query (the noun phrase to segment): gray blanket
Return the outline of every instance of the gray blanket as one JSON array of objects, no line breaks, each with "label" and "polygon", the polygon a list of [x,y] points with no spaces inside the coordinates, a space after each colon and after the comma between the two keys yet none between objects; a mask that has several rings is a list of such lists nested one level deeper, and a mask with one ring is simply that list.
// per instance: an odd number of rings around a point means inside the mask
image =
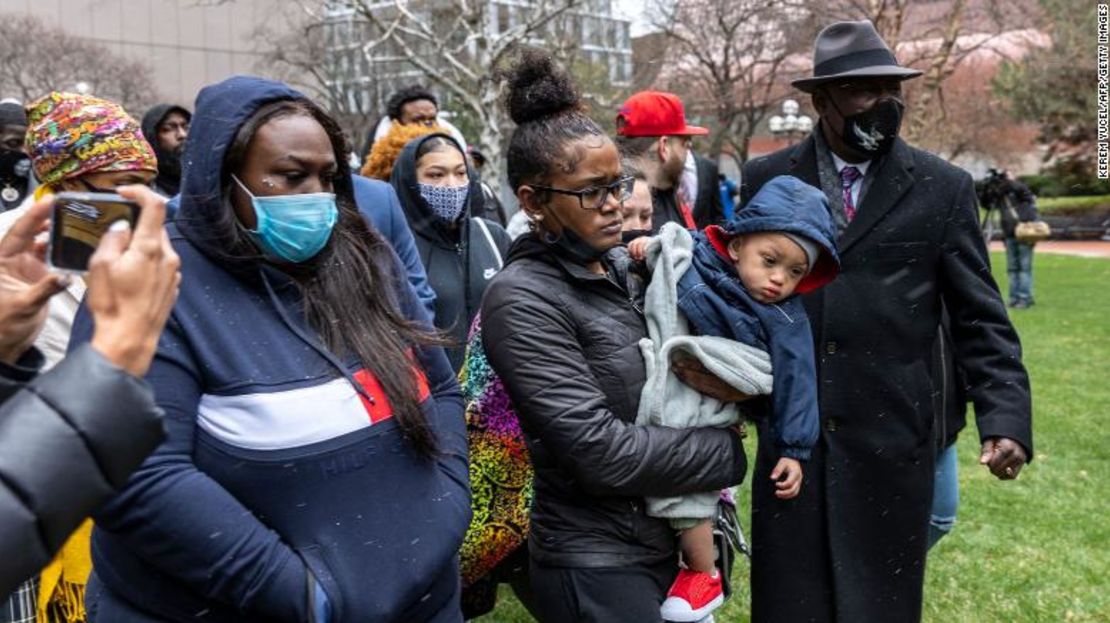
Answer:
[{"label": "gray blanket", "polygon": [[[679,428],[731,426],[741,421],[736,403],[725,403],[700,393],[680,381],[669,366],[674,352],[687,353],[699,361],[713,374],[737,390],[752,395],[771,393],[772,373],[769,354],[762,350],[736,341],[714,336],[691,336],[688,325],[677,305],[677,284],[691,264],[693,239],[690,233],[677,224],[667,223],[648,247],[647,263],[653,275],[646,290],[644,307],[649,337],[641,340],[640,345],[646,365],[646,381],[641,395],[637,424]],[[719,491],[673,497],[647,499],[648,515],[676,519],[697,519],[715,517]]]}]

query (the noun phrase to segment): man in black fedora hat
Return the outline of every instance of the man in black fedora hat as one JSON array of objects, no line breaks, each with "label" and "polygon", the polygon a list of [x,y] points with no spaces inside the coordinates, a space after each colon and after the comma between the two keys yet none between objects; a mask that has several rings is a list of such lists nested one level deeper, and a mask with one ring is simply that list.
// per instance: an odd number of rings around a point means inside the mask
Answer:
[{"label": "man in black fedora hat", "polygon": [[1028,378],[1020,358],[1020,344],[990,273],[987,252],[979,233],[973,181],[967,173],[898,138],[904,107],[900,83],[922,72],[901,66],[869,21],[830,24],[816,37],[813,76],[792,83],[810,95],[821,121],[802,143],[745,164],[741,197],[745,204],[771,177],[789,173],[825,191],[838,229],[842,271],[836,281],[805,298],[816,346],[822,435],[808,467],[801,496],[789,501],[776,499],[769,475],[775,458],[771,435],[762,435],[753,481],[752,619],[755,623],[804,621],[829,622],[919,621],[934,470],[934,397],[940,386],[931,373],[942,308],[949,312],[954,349],[946,364],[957,363],[968,378],[967,395],[975,404],[982,447],[980,462],[1000,479],[1013,479],[1032,455],[1031,404]]}]

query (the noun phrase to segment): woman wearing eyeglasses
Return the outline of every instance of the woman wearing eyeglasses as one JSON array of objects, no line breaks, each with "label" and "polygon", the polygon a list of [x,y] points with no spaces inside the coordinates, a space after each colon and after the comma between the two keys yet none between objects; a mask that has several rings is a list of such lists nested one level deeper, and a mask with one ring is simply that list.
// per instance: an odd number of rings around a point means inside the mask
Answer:
[{"label": "woman wearing eyeglasses", "polygon": [[472,202],[482,200],[479,179],[469,167],[459,144],[449,135],[437,133],[415,139],[407,144],[394,164],[390,181],[399,196],[430,284],[435,294],[435,326],[449,335],[454,343],[447,347],[448,356],[456,372],[462,365],[467,332],[478,309],[487,286],[503,265],[511,241],[503,227],[489,220],[471,216]]},{"label": "woman wearing eyeglasses", "polygon": [[676,573],[675,535],[668,522],[645,515],[643,498],[717,489],[740,483],[747,466],[739,436],[734,430],[665,428],[633,425],[646,374],[638,343],[647,334],[641,306],[642,286],[621,243],[621,202],[631,194],[632,179],[623,176],[616,146],[586,114],[572,82],[544,55],[530,51],[510,73],[506,107],[517,125],[508,150],[508,177],[523,210],[531,216],[534,230],[515,241],[502,272],[490,285],[482,304],[483,344],[490,363],[504,383],[524,430],[536,475],[529,544],[531,582],[540,621],[660,621],[659,608]]}]

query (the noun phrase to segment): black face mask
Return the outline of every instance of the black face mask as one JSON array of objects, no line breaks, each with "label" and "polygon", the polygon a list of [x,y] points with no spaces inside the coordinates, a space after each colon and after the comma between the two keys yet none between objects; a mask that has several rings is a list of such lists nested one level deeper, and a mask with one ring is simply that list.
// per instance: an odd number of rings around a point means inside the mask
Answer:
[{"label": "black face mask", "polygon": [[563,224],[561,236],[556,237],[545,231],[538,232],[540,239],[553,248],[556,253],[576,263],[585,264],[600,260],[606,251],[599,251],[579,236],[570,228]]},{"label": "black face mask", "polygon": [[175,181],[179,181],[181,176],[181,155],[180,150],[168,150],[157,148],[155,150],[158,163],[158,171],[160,176]]},{"label": "black face mask", "polygon": [[650,237],[653,232],[649,229],[633,229],[631,230],[623,230],[621,234],[622,243],[626,245],[632,242],[632,241],[641,237]]},{"label": "black face mask", "polygon": [[557,253],[579,264],[588,264],[599,260],[605,255],[606,251],[600,251],[596,249],[568,228],[564,228],[562,234],[556,238],[547,233],[541,234],[541,239],[554,248]]},{"label": "black face mask", "polygon": [[5,150],[0,152],[0,209],[9,209],[21,203],[28,193],[29,189],[30,165],[30,158],[22,151]]},{"label": "black face mask", "polygon": [[890,97],[880,99],[869,109],[846,118],[836,105],[830,94],[829,101],[844,120],[841,138],[848,146],[860,153],[871,157],[885,155],[891,150],[899,131],[905,105],[898,99]]},{"label": "black face mask", "polygon": [[11,150],[0,151],[0,178],[8,180],[14,180],[15,178],[28,179],[30,170],[30,159],[26,154],[21,151]]}]

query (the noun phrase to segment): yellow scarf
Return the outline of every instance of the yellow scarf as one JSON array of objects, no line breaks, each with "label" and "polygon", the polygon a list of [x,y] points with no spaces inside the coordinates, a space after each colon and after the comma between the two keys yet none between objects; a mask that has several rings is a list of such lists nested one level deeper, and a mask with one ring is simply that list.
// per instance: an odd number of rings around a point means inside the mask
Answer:
[{"label": "yellow scarf", "polygon": [[[37,620],[41,623],[80,623],[86,620],[84,605],[85,586],[92,569],[90,542],[93,522],[87,518],[82,524],[68,539],[56,556],[41,572],[39,592],[37,602]],[[45,184],[38,187],[35,192],[35,201],[53,193],[51,185]]]},{"label": "yellow scarf", "polygon": [[77,623],[87,620],[84,605],[85,587],[92,568],[90,544],[93,522],[87,518],[82,524],[68,539],[59,552],[41,573],[39,593],[37,603],[37,615],[39,623]]}]

